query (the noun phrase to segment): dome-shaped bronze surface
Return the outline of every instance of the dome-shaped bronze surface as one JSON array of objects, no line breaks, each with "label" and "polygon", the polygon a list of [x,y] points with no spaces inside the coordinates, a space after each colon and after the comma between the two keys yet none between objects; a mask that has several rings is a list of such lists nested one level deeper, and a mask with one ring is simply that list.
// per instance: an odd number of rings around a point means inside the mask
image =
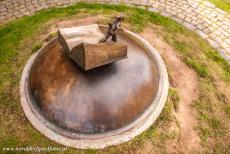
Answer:
[{"label": "dome-shaped bronze surface", "polygon": [[67,130],[71,132],[83,134],[95,134],[117,130],[130,124],[143,114],[153,102],[159,86],[159,72],[155,62],[151,54],[146,51],[132,40],[120,34],[118,36],[118,40],[128,45],[128,58],[88,71],[84,71],[75,64],[65,53],[56,39],[42,50],[32,65],[29,76],[29,87],[31,96],[40,113],[50,122],[59,128]]}]

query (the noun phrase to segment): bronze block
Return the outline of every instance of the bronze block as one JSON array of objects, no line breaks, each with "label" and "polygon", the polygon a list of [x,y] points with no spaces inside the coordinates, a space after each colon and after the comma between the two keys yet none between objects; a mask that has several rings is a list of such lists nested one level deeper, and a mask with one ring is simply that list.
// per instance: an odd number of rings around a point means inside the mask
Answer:
[{"label": "bronze block", "polygon": [[97,43],[104,38],[104,35],[97,24],[93,24],[93,25],[82,26],[69,28],[65,28],[59,29],[58,34],[58,38],[59,42],[67,55],[75,61],[79,66],[85,70],[88,70],[122,59],[127,58],[127,45],[124,44],[120,42],[107,42]]},{"label": "bronze block", "polygon": [[72,49],[70,56],[75,62],[85,70],[87,70],[101,66],[121,59],[127,58],[127,45],[117,42],[116,43],[112,42],[102,42],[104,43],[90,44],[84,43],[80,44]]},{"label": "bronze block", "polygon": [[59,42],[63,48],[65,52],[69,55],[72,49],[76,46],[82,43],[88,43],[93,44],[97,43],[102,39],[104,38],[104,35],[97,24],[91,24],[93,25],[79,26],[80,27],[62,28],[58,29],[58,38]]}]

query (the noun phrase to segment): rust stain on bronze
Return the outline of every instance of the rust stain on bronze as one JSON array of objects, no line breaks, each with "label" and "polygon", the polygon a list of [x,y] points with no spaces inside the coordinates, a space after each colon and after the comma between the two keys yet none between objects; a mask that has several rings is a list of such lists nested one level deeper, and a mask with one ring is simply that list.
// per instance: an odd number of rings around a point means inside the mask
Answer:
[{"label": "rust stain on bronze", "polygon": [[80,133],[99,133],[114,130],[125,126],[129,124],[139,117],[151,104],[156,94],[158,87],[158,70],[151,56],[133,42],[119,34],[119,40],[128,45],[128,58],[88,71],[82,71],[64,52],[57,40],[42,52],[39,58],[33,66],[30,75],[30,85],[31,93],[42,112],[48,120],[63,128]]}]

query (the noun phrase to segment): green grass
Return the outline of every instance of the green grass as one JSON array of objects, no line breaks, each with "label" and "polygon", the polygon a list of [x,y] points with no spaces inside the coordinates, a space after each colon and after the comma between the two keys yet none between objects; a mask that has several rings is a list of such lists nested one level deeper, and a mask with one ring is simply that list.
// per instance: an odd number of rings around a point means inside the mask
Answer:
[{"label": "green grass", "polygon": [[214,4],[221,9],[225,10],[226,12],[230,13],[230,1],[228,0],[207,0]]},{"label": "green grass", "polygon": [[[159,14],[136,8],[132,8],[122,5],[111,5],[89,4],[80,3],[76,5],[65,8],[55,8],[41,11],[31,16],[24,17],[7,24],[0,27],[0,119],[1,123],[0,128],[0,148],[5,147],[16,147],[33,146],[44,147],[51,146],[62,147],[62,146],[49,140],[34,129],[26,119],[21,108],[18,90],[22,70],[28,58],[41,47],[44,39],[41,36],[48,33],[49,28],[54,24],[56,20],[73,19],[89,16],[103,14],[107,17],[115,15],[121,12],[125,13],[127,17],[124,23],[130,25],[130,29],[136,32],[140,32],[147,26],[155,25],[159,26],[161,30],[160,34],[177,52],[182,61],[194,70],[198,75],[198,84],[199,98],[193,104],[194,109],[196,109],[197,113],[198,124],[196,128],[202,140],[202,147],[208,153],[224,153],[228,152],[229,143],[226,141],[229,136],[226,130],[229,129],[230,108],[228,103],[229,95],[222,85],[229,86],[230,80],[230,69],[227,63],[209,44],[194,33],[186,29],[169,18],[160,16]],[[133,140],[127,143],[114,147],[110,147],[103,150],[76,150],[68,148],[68,153],[99,153],[103,152],[108,153],[119,153],[141,151],[146,142],[150,143],[155,152],[162,153],[166,153],[166,144],[168,140],[178,137],[176,132],[169,132],[168,128],[171,122],[175,122],[175,118],[171,113],[177,109],[180,99],[175,89],[170,88],[169,95],[163,111],[157,121],[150,129],[138,136]],[[57,34],[50,34],[53,37]]]},{"label": "green grass", "polygon": [[207,67],[202,64],[197,62],[197,61],[193,59],[187,58],[186,60],[186,64],[191,67],[202,77],[207,77],[208,75],[208,71]]},{"label": "green grass", "polygon": [[224,112],[225,110],[225,112],[230,118],[230,105],[229,105],[227,107],[226,105]]},{"label": "green grass", "polygon": [[178,110],[178,107],[180,99],[179,95],[175,89],[171,88],[170,87],[169,93],[169,97],[171,97],[171,99],[173,102],[173,106],[175,110]]},{"label": "green grass", "polygon": [[39,50],[42,46],[42,44],[41,43],[33,45],[32,50],[32,52],[35,52]]}]

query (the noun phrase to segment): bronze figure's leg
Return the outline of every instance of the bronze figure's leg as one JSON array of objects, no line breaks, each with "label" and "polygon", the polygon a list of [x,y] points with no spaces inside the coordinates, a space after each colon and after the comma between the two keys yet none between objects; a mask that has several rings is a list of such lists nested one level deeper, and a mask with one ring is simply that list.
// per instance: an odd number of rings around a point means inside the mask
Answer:
[{"label": "bronze figure's leg", "polygon": [[117,42],[117,39],[116,34],[112,34],[112,41]]},{"label": "bronze figure's leg", "polygon": [[99,42],[106,42],[109,37],[110,37],[110,33],[107,32],[104,39]]}]

